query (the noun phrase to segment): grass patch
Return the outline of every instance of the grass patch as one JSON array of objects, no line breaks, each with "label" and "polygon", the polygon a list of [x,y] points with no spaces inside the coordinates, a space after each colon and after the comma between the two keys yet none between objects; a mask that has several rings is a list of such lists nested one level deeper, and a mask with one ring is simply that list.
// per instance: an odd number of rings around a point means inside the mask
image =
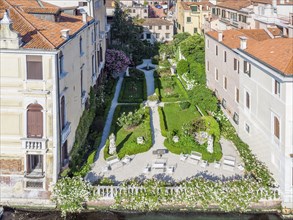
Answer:
[{"label": "grass patch", "polygon": [[188,95],[181,83],[176,77],[161,77],[155,79],[156,81],[155,85],[158,90],[159,96],[161,101],[166,102],[170,102],[186,100],[188,99]]},{"label": "grass patch", "polygon": [[144,77],[124,77],[124,78],[118,100],[121,103],[140,103],[147,99],[147,92],[146,81]]},{"label": "grass patch", "polygon": [[193,120],[193,119],[198,118],[201,116],[195,107],[191,105],[189,108],[182,110],[178,103],[167,103],[169,104],[165,104],[163,110],[165,114],[167,129],[168,127],[168,131],[172,132],[174,130],[180,130],[182,129],[182,125]]},{"label": "grass patch", "polygon": [[[124,112],[127,114],[131,111],[133,112],[141,106],[138,105],[125,105],[121,106],[117,106],[114,115],[110,133],[114,133],[116,138],[116,142],[118,157],[122,158],[126,155],[132,155],[148,151],[152,144],[152,139],[150,123],[150,109],[145,107],[145,116],[143,122],[137,126],[129,130],[123,128],[118,126],[116,122],[118,117]],[[109,140],[107,140],[106,145],[104,149],[104,157],[105,159],[111,155],[108,154],[109,144]],[[139,136],[143,136],[145,140],[145,143],[141,145],[137,144],[137,137],[141,137]]]}]

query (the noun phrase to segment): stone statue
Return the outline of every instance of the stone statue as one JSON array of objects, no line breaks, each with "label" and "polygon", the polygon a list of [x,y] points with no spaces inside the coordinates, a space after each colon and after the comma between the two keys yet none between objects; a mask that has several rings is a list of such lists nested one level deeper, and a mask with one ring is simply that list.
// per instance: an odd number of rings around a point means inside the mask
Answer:
[{"label": "stone statue", "polygon": [[126,76],[129,77],[130,76],[129,73],[129,67],[127,67],[126,72]]},{"label": "stone statue", "polygon": [[116,148],[115,139],[115,135],[112,133],[109,137],[109,143],[110,141],[109,148],[109,154],[112,155],[116,154]]}]

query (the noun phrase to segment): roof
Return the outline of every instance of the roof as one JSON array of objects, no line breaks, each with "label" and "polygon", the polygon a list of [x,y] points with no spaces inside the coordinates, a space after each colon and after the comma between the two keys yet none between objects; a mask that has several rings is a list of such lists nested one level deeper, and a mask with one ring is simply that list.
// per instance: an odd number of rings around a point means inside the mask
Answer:
[{"label": "roof", "polygon": [[[54,5],[45,2],[41,2],[41,6],[36,0],[0,0],[0,19],[2,19],[4,11],[8,9],[9,11],[10,18],[12,21],[12,27],[15,31],[19,33],[22,38],[22,42],[24,43],[22,47],[28,49],[44,49],[49,50],[57,48],[63,44],[67,40],[61,37],[61,30],[66,29],[70,29],[69,34],[73,35],[79,31],[84,25],[82,21],[82,16],[75,16],[62,13],[60,8]],[[58,22],[46,20],[36,16],[32,13],[40,14],[44,14],[59,15],[59,20]],[[88,22],[94,19],[90,17],[86,17]]]},{"label": "roof", "polygon": [[226,1],[217,3],[217,6],[221,7],[235,10],[239,10],[243,8],[245,8],[251,5],[252,4],[250,0],[239,0],[237,1],[233,0],[230,0]]},{"label": "roof", "polygon": [[208,1],[203,1],[201,2],[180,2],[184,10],[191,10],[191,7],[189,6],[198,6],[202,5],[202,10],[207,11],[208,9],[209,11],[208,6],[210,7],[214,5]]},{"label": "roof", "polygon": [[[275,38],[271,38],[266,31],[262,29],[258,29],[248,30],[238,29],[240,30],[229,30],[223,31],[223,38],[222,43],[231,49],[235,49],[240,47],[240,36],[247,36],[247,49],[244,50],[246,53],[276,69],[280,72],[286,75],[293,75],[293,38],[281,38],[283,37]],[[218,38],[218,32],[214,31],[206,33],[211,37],[217,40]],[[277,34],[278,30],[274,28],[270,28],[269,30],[275,37],[274,33]]]},{"label": "roof", "polygon": [[144,20],[142,24],[144,26],[154,26],[169,25],[167,26],[172,25],[172,22],[162,19],[158,18],[144,18]]}]

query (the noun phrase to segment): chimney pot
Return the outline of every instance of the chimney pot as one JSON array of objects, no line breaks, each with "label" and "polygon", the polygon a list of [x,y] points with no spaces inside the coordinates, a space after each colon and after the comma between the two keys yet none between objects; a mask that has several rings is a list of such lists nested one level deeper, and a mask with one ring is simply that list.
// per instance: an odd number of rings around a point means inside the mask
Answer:
[{"label": "chimney pot", "polygon": [[63,29],[62,31],[61,29],[61,34],[62,38],[67,39],[69,38],[69,33],[70,29]]},{"label": "chimney pot", "polygon": [[248,38],[244,36],[240,36],[240,49],[244,50],[247,49],[247,40]]},{"label": "chimney pot", "polygon": [[224,32],[220,31],[218,33],[218,41],[221,42],[223,41],[223,33]]},{"label": "chimney pot", "polygon": [[82,20],[85,25],[87,22],[87,15],[86,11],[82,10],[81,12],[82,16]]}]

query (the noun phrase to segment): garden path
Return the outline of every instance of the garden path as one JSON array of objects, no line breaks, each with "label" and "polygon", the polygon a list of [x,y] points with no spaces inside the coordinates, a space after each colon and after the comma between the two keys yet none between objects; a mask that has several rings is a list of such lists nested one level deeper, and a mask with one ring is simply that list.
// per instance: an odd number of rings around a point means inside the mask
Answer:
[{"label": "garden path", "polygon": [[[165,149],[164,142],[165,138],[161,134],[158,106],[151,107],[151,122],[153,145],[149,151],[132,156],[132,161],[127,165],[122,165],[116,169],[105,171],[105,167],[108,167],[107,163],[104,159],[104,155],[103,151],[107,138],[108,138],[114,112],[117,102],[123,79],[123,77],[120,77],[116,87],[115,96],[114,96],[103,133],[102,140],[97,152],[95,164],[94,162],[91,170],[86,177],[86,179],[92,182],[103,177],[107,177],[117,181],[121,181],[135,177],[146,178],[150,178],[154,177],[160,179],[180,181],[193,176],[202,176],[209,179],[228,179],[243,175],[243,171],[238,170],[236,167],[234,171],[228,171],[221,168],[219,169],[210,164],[210,166],[204,168],[199,165],[185,162],[180,160],[180,156],[169,152],[161,157],[167,161],[167,166],[175,165],[176,169],[173,173],[169,174],[161,170],[153,169],[148,173],[144,173],[144,168],[153,165],[158,158],[157,155],[152,154],[155,149]],[[154,79],[153,74],[154,70],[150,70],[148,71],[141,68],[147,65],[155,66],[151,64],[151,60],[144,60],[143,64],[139,65],[138,68],[144,71],[147,84],[147,94],[151,95],[155,92],[154,85]],[[228,140],[221,139],[221,143],[223,148],[223,154],[235,156],[237,163],[242,162],[234,147]]]},{"label": "garden path", "polygon": [[103,154],[102,148],[103,148],[109,135],[110,130],[115,109],[118,103],[118,99],[122,84],[124,77],[125,76],[119,76],[119,79],[116,85],[115,93],[113,99],[111,103],[111,105],[106,121],[103,131],[103,132],[100,144],[98,147],[98,148],[95,159],[96,160],[99,158],[103,158],[104,155]]}]

